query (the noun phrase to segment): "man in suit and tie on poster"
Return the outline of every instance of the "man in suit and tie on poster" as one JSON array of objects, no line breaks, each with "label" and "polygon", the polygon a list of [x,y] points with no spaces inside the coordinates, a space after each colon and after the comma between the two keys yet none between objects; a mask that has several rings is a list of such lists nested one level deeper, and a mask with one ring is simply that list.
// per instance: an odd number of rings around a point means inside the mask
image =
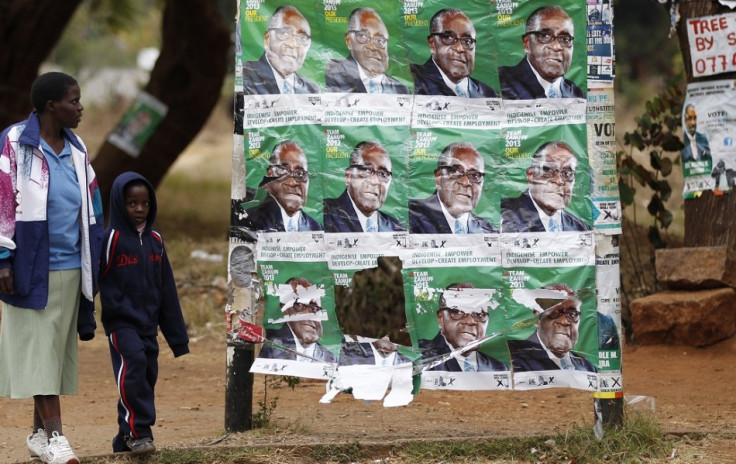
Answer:
[{"label": "man in suit and tie on poster", "polygon": [[241,225],[253,231],[277,232],[319,231],[323,229],[318,222],[302,211],[307,199],[309,180],[308,166],[306,157],[300,146],[294,141],[289,140],[278,143],[272,152],[266,174],[260,184],[268,195],[259,205],[246,209]]},{"label": "man in suit and tie on poster", "polygon": [[498,97],[498,93],[485,83],[469,76],[474,71],[476,43],[476,32],[472,21],[462,10],[454,8],[439,10],[430,20],[430,29],[428,37],[431,56],[423,65],[417,64],[410,64],[411,72],[414,78],[414,93],[420,95],[437,95],[454,96],[468,98],[483,98]]},{"label": "man in suit and tie on poster", "polygon": [[372,8],[362,7],[352,11],[348,20],[348,29],[345,35],[345,42],[351,54],[344,60],[332,60],[327,64],[326,75],[326,86],[328,91],[335,92],[409,94],[408,88],[397,80],[386,73],[389,63],[388,47],[389,35],[381,17]]},{"label": "man in suit and tie on poster", "polygon": [[440,234],[497,233],[498,229],[486,219],[472,213],[479,201],[483,186],[485,172],[483,159],[474,145],[468,142],[456,142],[445,147],[440,156],[434,174],[436,189],[432,195],[425,199],[413,199],[409,201],[409,211],[410,233],[417,234]]},{"label": "man in suit and tie on poster", "polygon": [[574,25],[568,13],[561,7],[554,5],[537,8],[527,19],[526,30],[522,38],[526,55],[516,66],[499,66],[499,76],[502,98],[515,100],[545,98],[585,98],[583,91],[572,81],[564,77],[570,68],[573,51],[574,33]]},{"label": "man in suit and tie on poster", "polygon": [[[417,342],[422,353],[422,359],[431,366],[435,358],[439,359],[455,350],[462,348],[485,337],[488,323],[488,304],[490,303],[487,290],[477,289],[471,283],[456,283],[448,286],[439,298],[439,306],[437,312],[439,331],[433,339],[421,339]],[[509,369],[502,362],[477,350],[479,346],[475,346],[456,356],[452,357],[428,369],[432,371],[476,372],[491,371],[505,371]]]},{"label": "man in suit and tie on poster", "polygon": [[571,203],[576,172],[577,160],[570,146],[561,140],[546,143],[539,147],[533,156],[531,164],[526,171],[526,177],[529,188],[518,197],[512,198],[502,198],[501,203],[501,232],[538,232],[583,231],[590,230],[590,225],[565,210]]},{"label": "man in suit and tie on poster", "polygon": [[274,13],[270,19],[264,38],[264,52],[257,61],[248,61],[243,63],[243,78],[244,94],[252,95],[265,94],[300,94],[319,93],[319,87],[313,82],[296,73],[303,65],[307,52],[311,45],[311,31],[310,26],[300,11],[292,6],[280,6]]},{"label": "man in suit and tie on poster", "polygon": [[363,141],[356,145],[350,157],[349,165],[345,171],[345,180],[346,188],[338,198],[327,198],[323,200],[324,208],[324,223],[326,232],[381,232],[402,231],[406,229],[397,219],[379,210],[385,202],[392,179],[392,162],[387,152],[380,142],[374,141]]},{"label": "man in suit and tie on poster", "polygon": [[685,108],[684,117],[685,128],[684,137],[684,147],[682,151],[682,162],[688,161],[711,160],[711,154],[708,140],[704,134],[697,131],[697,114],[693,104],[687,104]]},{"label": "man in suit and tie on poster", "polygon": [[315,285],[305,277],[292,277],[279,287],[278,293],[281,311],[287,321],[279,329],[266,329],[266,339],[273,343],[264,343],[258,358],[297,360],[301,362],[337,362],[334,354],[319,343],[323,333],[322,320],[326,320],[326,316],[319,316],[324,311],[321,306],[321,298],[324,294],[324,289]]},{"label": "man in suit and tie on poster", "polygon": [[595,366],[580,354],[572,351],[578,340],[581,302],[574,291],[567,284],[557,283],[535,290],[514,290],[527,294],[524,300],[529,302],[533,311],[539,318],[536,324],[537,330],[525,340],[511,340],[507,342],[511,357],[513,370],[517,372],[555,370],[572,370],[596,372]]}]

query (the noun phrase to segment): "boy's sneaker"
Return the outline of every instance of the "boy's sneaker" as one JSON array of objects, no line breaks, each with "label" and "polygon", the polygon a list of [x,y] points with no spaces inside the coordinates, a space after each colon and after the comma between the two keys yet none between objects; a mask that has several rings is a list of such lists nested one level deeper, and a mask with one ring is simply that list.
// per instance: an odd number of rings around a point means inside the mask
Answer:
[{"label": "boy's sneaker", "polygon": [[156,452],[156,446],[155,446],[152,438],[148,437],[137,439],[131,437],[126,438],[126,444],[130,449],[132,454],[137,455],[151,454]]},{"label": "boy's sneaker", "polygon": [[59,434],[58,432],[54,431],[49,439],[45,453],[39,456],[43,462],[49,464],[79,464],[79,460],[74,454],[65,436]]},{"label": "boy's sneaker", "polygon": [[26,441],[27,443],[27,448],[30,453],[31,458],[39,458],[45,454],[47,448],[48,442],[48,438],[44,429],[40,428],[34,433],[29,434]]}]

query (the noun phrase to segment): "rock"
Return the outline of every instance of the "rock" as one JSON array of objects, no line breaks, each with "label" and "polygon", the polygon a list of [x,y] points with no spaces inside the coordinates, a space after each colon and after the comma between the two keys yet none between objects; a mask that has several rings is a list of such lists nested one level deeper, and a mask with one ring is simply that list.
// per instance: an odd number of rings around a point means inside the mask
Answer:
[{"label": "rock", "polygon": [[693,346],[705,346],[730,337],[736,333],[736,290],[729,288],[693,291],[665,291],[634,300],[630,305],[634,338],[639,344],[683,344]]},{"label": "rock", "polygon": [[656,250],[655,261],[657,280],[669,289],[698,289],[717,288],[727,286],[736,288],[736,256],[733,252],[729,251],[727,246],[714,246],[710,247],[692,247],[665,249]]}]

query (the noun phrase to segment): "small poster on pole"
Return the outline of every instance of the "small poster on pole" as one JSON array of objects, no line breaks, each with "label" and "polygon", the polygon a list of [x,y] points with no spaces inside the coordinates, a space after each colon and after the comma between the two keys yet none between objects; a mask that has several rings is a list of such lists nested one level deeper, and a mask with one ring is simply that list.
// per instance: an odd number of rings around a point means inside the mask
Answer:
[{"label": "small poster on pole", "polygon": [[141,92],[131,107],[123,117],[118,125],[108,138],[109,142],[134,158],[138,157],[141,151],[167,113],[168,107],[153,96],[145,92]]}]

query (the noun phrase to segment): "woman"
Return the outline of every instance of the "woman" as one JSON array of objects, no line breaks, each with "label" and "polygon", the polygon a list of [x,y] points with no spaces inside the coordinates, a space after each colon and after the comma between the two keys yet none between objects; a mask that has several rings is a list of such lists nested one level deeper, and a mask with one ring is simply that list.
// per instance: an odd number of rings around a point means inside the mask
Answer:
[{"label": "woman", "polygon": [[47,463],[79,463],[63,433],[59,396],[77,394],[77,330],[82,340],[92,340],[96,326],[93,305],[103,225],[101,199],[95,175],[90,165],[85,145],[70,129],[78,126],[84,109],[80,101],[80,89],[75,79],[63,73],[51,72],[38,77],[31,87],[31,100],[35,110],[28,119],[6,128],[0,135],[0,298],[3,302],[0,324],[0,395],[12,398],[34,398],[33,430],[26,440],[29,453]]}]

